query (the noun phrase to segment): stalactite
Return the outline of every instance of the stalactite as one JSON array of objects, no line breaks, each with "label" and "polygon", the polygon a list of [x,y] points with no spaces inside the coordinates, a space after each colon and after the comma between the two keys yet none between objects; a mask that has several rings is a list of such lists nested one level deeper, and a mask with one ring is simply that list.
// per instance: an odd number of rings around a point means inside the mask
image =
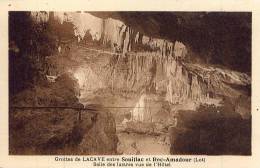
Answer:
[{"label": "stalactite", "polygon": [[[188,101],[202,102],[215,96],[211,93],[216,93],[216,90],[225,90],[222,80],[232,84],[232,83],[245,85],[249,83],[249,77],[244,77],[238,73],[228,72],[218,68],[206,70],[212,72],[207,74],[212,78],[209,78],[203,74],[195,72],[199,68],[189,69],[182,64],[187,54],[186,46],[181,42],[151,37],[138,32],[131,27],[118,20],[110,18],[102,19],[88,13],[54,12],[53,18],[58,20],[62,25],[65,22],[71,22],[74,26],[74,34],[81,41],[87,33],[93,38],[88,39],[90,43],[98,41],[100,45],[105,46],[106,50],[109,46],[112,51],[102,51],[97,49],[98,52],[107,52],[104,54],[111,54],[115,61],[110,61],[112,62],[106,70],[99,70],[100,72],[89,70],[84,71],[86,79],[82,79],[78,76],[79,80],[85,84],[87,89],[95,89],[104,87],[104,85],[99,77],[106,75],[108,85],[114,90],[118,88],[127,86],[127,89],[132,90],[145,87],[150,88],[156,88],[160,85],[166,92],[165,99],[171,103],[176,104]],[[37,22],[47,22],[50,18],[50,13],[46,12],[32,12],[31,15]],[[127,72],[121,72],[122,64],[128,68]],[[165,80],[162,82],[158,80],[161,74]],[[94,80],[89,83],[86,80],[92,80],[96,75],[98,80]],[[156,71],[150,71],[155,64],[156,66]],[[127,63],[124,63],[124,58],[127,58]]]},{"label": "stalactite", "polygon": [[[192,73],[188,73],[178,61],[178,59],[184,59],[187,52],[185,45],[179,41],[173,42],[163,39],[149,37],[133,30],[133,29],[122,22],[111,18],[103,19],[93,16],[87,13],[75,13],[77,14],[69,13],[56,13],[55,17],[60,19],[61,23],[68,21],[72,22],[75,27],[75,35],[80,37],[81,40],[88,31],[94,40],[101,40],[104,45],[110,45],[113,51],[127,57],[128,60],[126,66],[128,66],[128,71],[125,78],[125,82],[128,88],[131,89],[137,84],[146,73],[151,73],[152,72],[146,72],[156,63],[158,71],[163,71],[169,81],[164,84],[167,89],[166,99],[174,104],[189,99],[196,101],[200,101],[208,96],[208,90],[210,86],[210,81],[209,80],[207,86],[200,77]],[[121,56],[119,55],[113,66],[111,73],[111,84],[113,89],[120,86],[117,81],[121,74],[118,64],[121,64],[122,60],[119,60]],[[153,85],[157,86],[158,84],[155,76],[158,74],[148,76],[146,85],[150,87]],[[80,22],[85,19],[89,22]],[[142,50],[139,49],[141,45]],[[47,18],[47,15],[43,17]]]}]

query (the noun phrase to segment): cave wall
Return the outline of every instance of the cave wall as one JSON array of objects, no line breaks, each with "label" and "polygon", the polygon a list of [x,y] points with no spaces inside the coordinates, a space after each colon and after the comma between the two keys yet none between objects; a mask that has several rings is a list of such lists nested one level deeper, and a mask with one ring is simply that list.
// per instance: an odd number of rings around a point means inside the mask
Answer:
[{"label": "cave wall", "polygon": [[[122,12],[92,12],[88,13],[76,12],[50,12],[37,15],[32,12],[32,18],[49,23],[55,29],[59,28],[63,30],[63,35],[59,35],[59,38],[64,38],[68,32],[67,39],[77,39],[79,45],[85,48],[84,50],[92,51],[97,53],[102,52],[107,58],[99,55],[95,61],[101,67],[96,67],[94,64],[77,71],[84,71],[79,73],[83,73],[84,79],[79,79],[85,90],[96,90],[104,88],[127,90],[138,92],[143,90],[151,92],[165,92],[165,99],[173,104],[180,103],[187,101],[204,102],[209,102],[209,99],[215,98],[221,96],[233,97],[237,98],[242,95],[249,96],[251,91],[245,91],[236,87],[247,88],[250,84],[251,80],[249,74],[230,70],[235,68],[230,65],[239,59],[232,58],[235,52],[239,51],[235,48],[221,48],[224,47],[229,47],[235,43],[241,45],[241,41],[233,41],[239,35],[235,33],[233,29],[241,33],[241,38],[245,36],[249,38],[246,30],[250,27],[250,13],[235,13],[231,14],[227,13],[182,13],[130,12],[126,13]],[[215,55],[220,52],[215,52],[214,45],[218,46],[218,51],[221,51],[221,57]],[[244,48],[250,46],[248,39],[245,39]],[[249,59],[250,55],[244,54],[245,59]],[[220,20],[224,23],[230,23],[223,27]],[[90,80],[97,81],[92,83],[87,82]],[[218,40],[224,42],[219,45]],[[241,71],[246,72],[246,69],[240,69]],[[44,19],[39,19],[42,14]],[[60,40],[57,45],[61,46]],[[62,50],[67,49],[62,46]]]},{"label": "cave wall", "polygon": [[[251,92],[250,87],[251,79],[248,73],[243,73],[231,70],[236,68],[229,66],[229,60],[238,50],[233,48],[225,49],[220,47],[229,47],[232,43],[225,45],[219,44],[219,50],[229,52],[222,54],[225,60],[218,56],[219,62],[210,62],[215,59],[213,55],[219,53],[212,50],[220,38],[224,44],[231,42],[235,43],[234,39],[238,34],[233,34],[233,28],[240,32],[242,38],[247,35],[251,17],[249,13],[236,13],[232,14],[224,13],[185,13],[127,12],[111,12],[88,13],[76,12],[36,12],[26,13],[20,12],[20,18],[26,16],[28,22],[24,23],[17,17],[10,16],[10,24],[28,24],[29,28],[37,28],[32,36],[23,36],[28,39],[16,39],[15,44],[20,51],[16,53],[10,50],[15,55],[21,55],[22,64],[31,61],[28,65],[36,67],[27,71],[38,73],[44,78],[49,75],[58,75],[67,71],[74,73],[74,77],[78,79],[81,90],[94,92],[106,88],[122,91],[133,91],[141,94],[146,92],[163,94],[166,101],[172,104],[177,104],[187,102],[207,103],[218,104],[215,100],[224,96],[236,99],[242,96],[249,97]],[[18,31],[10,30],[10,40],[25,33],[22,29]],[[94,60],[95,64],[87,64],[82,68],[80,62],[84,64],[84,59]],[[227,24],[230,20],[229,27],[223,28],[218,18]],[[10,74],[11,84],[18,80],[11,76],[18,71]],[[73,59],[79,68],[70,67]],[[246,40],[243,48],[251,45],[250,41]],[[91,56],[80,56],[86,52],[91,52]],[[18,61],[10,61],[10,62],[18,65]],[[212,28],[218,23],[219,28]],[[240,59],[232,58],[232,62]],[[205,33],[202,39],[202,29]],[[29,43],[22,43],[24,40]],[[240,45],[240,41],[235,42]],[[65,55],[66,59],[61,58]],[[23,74],[32,74],[24,72]],[[12,59],[17,57],[9,57]],[[31,80],[32,78],[25,78]]]}]

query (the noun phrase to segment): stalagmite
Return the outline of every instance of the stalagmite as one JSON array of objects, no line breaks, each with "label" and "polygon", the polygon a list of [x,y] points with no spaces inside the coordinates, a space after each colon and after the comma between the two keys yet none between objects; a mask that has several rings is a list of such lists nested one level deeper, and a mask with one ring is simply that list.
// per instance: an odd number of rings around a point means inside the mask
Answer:
[{"label": "stalagmite", "polygon": [[146,118],[150,118],[147,115],[147,107],[148,109],[146,101],[147,96],[144,94],[142,94],[139,100],[136,104],[134,108],[131,112],[132,113],[132,117],[131,120],[134,121],[144,121],[148,119]]}]

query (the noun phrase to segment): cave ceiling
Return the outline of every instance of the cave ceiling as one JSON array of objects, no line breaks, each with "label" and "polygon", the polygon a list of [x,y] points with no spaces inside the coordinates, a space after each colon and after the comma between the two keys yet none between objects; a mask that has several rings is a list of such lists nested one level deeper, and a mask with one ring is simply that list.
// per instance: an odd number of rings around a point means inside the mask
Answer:
[{"label": "cave ceiling", "polygon": [[190,50],[191,56],[191,61],[195,60],[195,58],[207,63],[219,65],[224,67],[242,72],[251,73],[251,13],[247,12],[89,12],[93,15],[102,18],[111,18],[120,20],[135,30],[148,36],[153,37],[166,39],[172,41],[182,41]]}]

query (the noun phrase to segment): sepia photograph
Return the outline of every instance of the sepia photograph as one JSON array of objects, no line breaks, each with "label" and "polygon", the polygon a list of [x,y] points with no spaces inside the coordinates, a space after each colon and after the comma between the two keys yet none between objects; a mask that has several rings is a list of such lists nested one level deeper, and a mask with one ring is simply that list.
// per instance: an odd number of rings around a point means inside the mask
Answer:
[{"label": "sepia photograph", "polygon": [[227,155],[252,156],[251,100],[252,50],[252,12],[230,12],[155,11],[36,11],[8,11],[8,63],[9,91],[8,132],[9,155]]}]

